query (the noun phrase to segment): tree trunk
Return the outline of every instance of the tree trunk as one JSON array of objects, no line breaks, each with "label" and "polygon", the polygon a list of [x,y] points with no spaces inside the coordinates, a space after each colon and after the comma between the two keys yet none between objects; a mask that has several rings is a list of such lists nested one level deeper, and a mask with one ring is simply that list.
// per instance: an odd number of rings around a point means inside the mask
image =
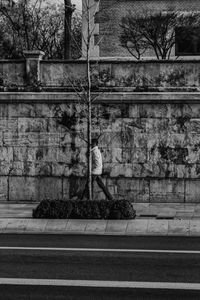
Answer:
[{"label": "tree trunk", "polygon": [[88,16],[87,25],[87,29],[88,33],[87,38],[87,46],[86,44],[87,49],[87,53],[86,57],[87,63],[87,102],[88,112],[87,129],[87,133],[88,151],[88,196],[88,200],[92,200],[93,197],[92,192],[92,163],[91,150],[92,130],[92,112],[91,93],[91,88],[90,59],[90,40],[91,36],[90,27],[90,17],[89,4],[89,0],[88,1],[87,7],[88,6],[87,12]]},{"label": "tree trunk", "polygon": [[64,58],[67,59],[71,59],[71,26],[72,14],[74,10],[74,9],[71,3],[71,0],[64,0],[65,10],[65,11],[64,30]]}]

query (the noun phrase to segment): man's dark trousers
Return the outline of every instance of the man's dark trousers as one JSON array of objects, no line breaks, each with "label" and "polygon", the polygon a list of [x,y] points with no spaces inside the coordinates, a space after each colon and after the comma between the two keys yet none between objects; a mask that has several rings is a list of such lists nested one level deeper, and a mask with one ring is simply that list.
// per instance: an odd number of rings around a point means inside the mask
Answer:
[{"label": "man's dark trousers", "polygon": [[[104,193],[108,200],[113,200],[113,198],[106,186],[104,184],[100,175],[92,175],[92,191],[95,179],[97,183]],[[87,180],[84,190],[82,194],[81,199],[83,199],[85,194],[88,192],[88,180]],[[93,191],[92,192],[93,194]]]}]

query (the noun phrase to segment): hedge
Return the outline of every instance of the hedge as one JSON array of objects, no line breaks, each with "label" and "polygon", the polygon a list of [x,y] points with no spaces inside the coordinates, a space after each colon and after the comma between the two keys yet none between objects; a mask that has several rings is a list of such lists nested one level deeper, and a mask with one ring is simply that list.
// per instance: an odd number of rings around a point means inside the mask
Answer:
[{"label": "hedge", "polygon": [[33,211],[33,218],[63,219],[134,219],[136,215],[136,211],[133,208],[132,204],[127,200],[113,200],[109,201],[105,200],[98,201],[94,200],[95,201],[81,200],[70,200],[66,201],[62,200],[43,200]]}]

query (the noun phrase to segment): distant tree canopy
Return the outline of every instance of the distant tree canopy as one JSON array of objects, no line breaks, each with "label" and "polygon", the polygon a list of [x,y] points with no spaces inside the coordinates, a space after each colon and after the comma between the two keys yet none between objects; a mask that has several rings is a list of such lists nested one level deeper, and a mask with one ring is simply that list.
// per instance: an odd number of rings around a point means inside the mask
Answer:
[{"label": "distant tree canopy", "polygon": [[[12,7],[6,7],[0,4],[0,58],[19,58],[23,57],[23,50],[39,50],[44,51],[46,59],[62,59],[64,56],[64,5],[59,5],[48,4],[48,1],[44,0],[39,0],[29,1],[20,0]],[[72,20],[72,48],[73,58],[75,59],[80,57],[81,41],[81,18],[75,13]]]},{"label": "distant tree canopy", "polygon": [[183,29],[187,25],[187,35],[189,32],[188,28],[191,28],[191,34],[195,26],[200,26],[200,17],[199,13],[187,13],[187,14],[175,12],[168,12],[148,13],[144,13],[140,16],[130,13],[123,17],[121,21],[120,28],[121,26],[120,41],[122,47],[126,48],[130,54],[139,60],[144,53],[148,50],[153,51],[157,59],[169,59],[171,54],[172,49],[177,41],[176,36],[176,29],[180,27]]}]

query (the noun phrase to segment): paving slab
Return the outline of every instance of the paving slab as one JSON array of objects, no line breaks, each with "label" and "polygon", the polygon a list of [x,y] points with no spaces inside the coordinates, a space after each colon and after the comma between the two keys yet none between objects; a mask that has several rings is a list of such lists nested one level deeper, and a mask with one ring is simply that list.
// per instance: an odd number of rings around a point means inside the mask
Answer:
[{"label": "paving slab", "polygon": [[190,223],[190,236],[200,236],[200,220],[191,220]]},{"label": "paving slab", "polygon": [[134,220],[132,220],[128,221],[128,224],[126,230],[126,234],[129,235],[137,235],[146,234],[147,232],[148,224],[149,220],[145,219],[140,220],[138,219]]},{"label": "paving slab", "polygon": [[85,231],[89,233],[105,233],[107,224],[107,220],[88,220],[87,225]]},{"label": "paving slab", "polygon": [[0,232],[3,232],[7,226],[7,225],[9,221],[8,217],[7,219],[0,219]]},{"label": "paving slab", "polygon": [[190,221],[188,220],[169,220],[168,230],[168,235],[185,236],[189,236],[190,232]]},{"label": "paving slab", "polygon": [[128,223],[128,221],[126,220],[108,220],[106,228],[106,233],[120,233],[125,234]]},{"label": "paving slab", "polygon": [[4,232],[9,233],[7,232],[11,233],[9,232],[15,232],[17,228],[17,232],[24,232],[26,229],[28,225],[29,219],[8,219],[8,222],[6,226],[3,230]]},{"label": "paving slab", "polygon": [[29,219],[29,221],[25,229],[25,232],[43,232],[47,224],[48,220],[49,219]]},{"label": "paving slab", "polygon": [[168,234],[168,220],[149,220],[147,230],[147,234],[152,235],[160,235],[164,236]]},{"label": "paving slab", "polygon": [[86,228],[88,221],[89,220],[82,220],[76,219],[72,220],[73,219],[69,220],[67,224],[66,231],[71,232],[75,232],[79,233],[80,232],[84,232]]},{"label": "paving slab", "polygon": [[61,232],[66,231],[66,227],[67,227],[68,220],[64,219],[49,219],[46,226],[44,230],[46,231],[50,231],[50,232],[54,231],[57,232]]}]

